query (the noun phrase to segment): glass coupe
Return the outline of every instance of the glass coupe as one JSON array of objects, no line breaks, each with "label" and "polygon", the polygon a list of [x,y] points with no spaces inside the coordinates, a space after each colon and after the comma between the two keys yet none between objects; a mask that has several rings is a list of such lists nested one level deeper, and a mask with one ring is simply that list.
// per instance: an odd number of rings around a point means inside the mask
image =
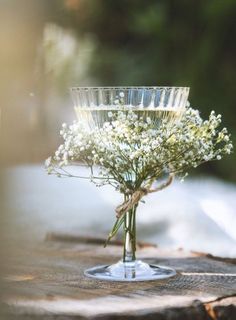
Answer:
[{"label": "glass coupe", "polygon": [[[73,87],[71,90],[74,105],[78,119],[86,123],[89,128],[102,127],[105,122],[109,122],[109,112],[115,112],[120,109],[120,99],[122,102],[122,111],[125,112],[131,110],[137,113],[138,117],[145,120],[148,116],[157,125],[164,118],[168,120],[169,125],[181,117],[186,107],[189,91],[189,87]],[[142,281],[164,279],[175,275],[176,271],[171,268],[157,265],[150,265],[140,260],[136,260],[136,220],[137,202],[133,207],[126,212],[122,223],[124,236],[123,253],[122,259],[117,264],[96,266],[86,270],[84,275],[97,279],[115,281]]]}]

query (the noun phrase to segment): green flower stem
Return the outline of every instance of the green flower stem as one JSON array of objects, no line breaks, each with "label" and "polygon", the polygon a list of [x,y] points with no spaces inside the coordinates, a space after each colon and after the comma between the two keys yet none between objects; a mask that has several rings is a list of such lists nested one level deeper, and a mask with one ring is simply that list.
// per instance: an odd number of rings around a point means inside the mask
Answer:
[{"label": "green flower stem", "polygon": [[132,209],[130,209],[126,214],[125,212],[124,227],[124,238],[123,257],[123,262],[132,262],[136,260],[136,213],[137,205],[134,205]]}]

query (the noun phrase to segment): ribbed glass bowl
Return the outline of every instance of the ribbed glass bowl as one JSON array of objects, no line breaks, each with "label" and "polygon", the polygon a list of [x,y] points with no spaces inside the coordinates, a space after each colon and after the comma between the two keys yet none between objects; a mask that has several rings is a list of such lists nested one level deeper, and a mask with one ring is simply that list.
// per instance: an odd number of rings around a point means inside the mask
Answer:
[{"label": "ribbed glass bowl", "polygon": [[71,89],[74,105],[78,120],[82,122],[92,129],[95,127],[102,127],[104,123],[110,121],[109,115],[110,111],[116,112],[118,110],[126,111],[131,110],[136,113],[139,119],[146,119],[150,117],[157,127],[161,120],[165,118],[167,120],[168,126],[171,126],[173,122],[180,118],[187,104],[189,89],[188,87],[73,87]]},{"label": "ribbed glass bowl", "polygon": [[129,108],[144,109],[142,108],[155,109],[179,110],[186,107],[189,91],[189,87],[72,87],[71,92],[75,107],[82,108],[92,108],[90,109],[98,108],[103,110],[117,108],[116,100],[121,98],[123,106]]}]

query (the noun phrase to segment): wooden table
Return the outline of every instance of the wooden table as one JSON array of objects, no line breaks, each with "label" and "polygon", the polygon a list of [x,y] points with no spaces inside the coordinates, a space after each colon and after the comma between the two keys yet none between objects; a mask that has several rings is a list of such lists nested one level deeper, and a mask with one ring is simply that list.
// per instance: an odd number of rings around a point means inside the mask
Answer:
[{"label": "wooden table", "polygon": [[[103,193],[88,182],[66,179],[59,180],[55,177],[48,177],[41,166],[26,166],[0,171],[0,279],[0,320],[55,319],[175,319],[236,319],[236,261],[232,259],[223,259],[192,252],[188,253],[180,250],[170,252],[151,246],[139,248],[138,257],[152,263],[168,265],[176,269],[178,273],[176,277],[166,280],[150,282],[128,283],[114,283],[89,279],[83,276],[83,269],[99,264],[109,264],[115,262],[120,258],[122,249],[117,242],[105,249],[102,245],[104,241],[75,236],[71,236],[71,232],[96,233],[105,236],[113,222],[115,205],[119,203],[119,198],[112,203],[104,201]],[[165,197],[161,199],[161,192],[156,202],[149,197],[147,204],[149,208],[143,206],[143,214],[160,203],[165,204],[170,198],[177,209],[176,214],[182,211],[180,204],[187,199],[185,208],[190,212],[192,203],[200,199],[191,196],[196,193],[191,182],[186,182],[186,190],[175,185],[164,193]],[[191,231],[194,238],[207,239],[205,249],[211,240],[218,246],[228,238],[220,233],[221,229],[216,229],[206,222],[204,213],[200,210],[199,214],[188,219],[189,226],[201,221],[195,228],[187,229],[185,224],[179,229]],[[212,196],[209,190],[213,191],[214,199],[224,194],[224,201],[234,207],[235,191],[233,187],[226,186],[214,189],[215,184],[208,182],[207,185],[202,184],[198,185],[204,195]],[[68,232],[68,235],[56,234],[45,237],[46,230],[58,232]],[[107,228],[98,228],[99,220],[106,221]],[[138,239],[146,239],[145,235],[140,232]],[[91,194],[92,201],[88,203],[87,194]],[[175,219],[185,219],[180,215],[174,215]],[[155,232],[160,235],[156,220]],[[227,247],[232,249],[232,245],[224,247],[227,256]],[[202,226],[205,231],[199,236]],[[230,229],[233,233],[233,220]]]},{"label": "wooden table", "polygon": [[92,241],[85,243],[78,237],[66,237],[59,235],[49,235],[44,242],[20,245],[5,256],[3,268],[3,280],[1,286],[1,295],[3,319],[112,319],[169,319],[181,320],[190,319],[236,319],[236,259],[224,259],[193,252],[187,253],[182,250],[168,252],[152,246],[145,246],[138,249],[138,257],[148,262],[172,267],[177,270],[177,276],[166,280],[130,283],[99,281],[87,278],[83,274],[83,269],[99,264],[108,264],[116,262],[121,254],[121,248],[117,242],[105,249]]}]

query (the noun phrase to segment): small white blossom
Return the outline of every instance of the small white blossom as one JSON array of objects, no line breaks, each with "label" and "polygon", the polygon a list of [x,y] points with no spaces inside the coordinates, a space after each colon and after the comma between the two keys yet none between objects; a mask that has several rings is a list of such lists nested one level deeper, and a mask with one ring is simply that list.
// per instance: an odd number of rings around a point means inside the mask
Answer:
[{"label": "small white blossom", "polygon": [[[107,113],[109,120],[101,127],[88,128],[81,122],[75,122],[69,126],[64,123],[60,133],[65,142],[59,147],[54,156],[46,160],[45,164],[49,173],[56,173],[65,166],[69,165],[71,161],[82,162],[92,168],[98,165],[101,169],[99,175],[102,179],[99,184],[97,179],[92,179],[96,184],[103,185],[110,182],[110,177],[118,190],[135,189],[137,182],[142,185],[148,184],[151,177],[157,179],[164,173],[173,172],[185,177],[185,173],[188,168],[199,166],[202,162],[216,159],[220,160],[225,154],[231,154],[233,146],[226,128],[219,130],[221,116],[211,112],[208,120],[203,121],[198,110],[187,108],[182,117],[175,122],[169,123],[167,118],[156,119],[148,116],[138,114],[135,110],[112,112]],[[115,103],[122,106],[121,100],[122,96],[120,94]]]},{"label": "small white blossom", "polygon": [[46,159],[45,162],[45,166],[48,167],[51,165],[52,157],[50,157]]}]

